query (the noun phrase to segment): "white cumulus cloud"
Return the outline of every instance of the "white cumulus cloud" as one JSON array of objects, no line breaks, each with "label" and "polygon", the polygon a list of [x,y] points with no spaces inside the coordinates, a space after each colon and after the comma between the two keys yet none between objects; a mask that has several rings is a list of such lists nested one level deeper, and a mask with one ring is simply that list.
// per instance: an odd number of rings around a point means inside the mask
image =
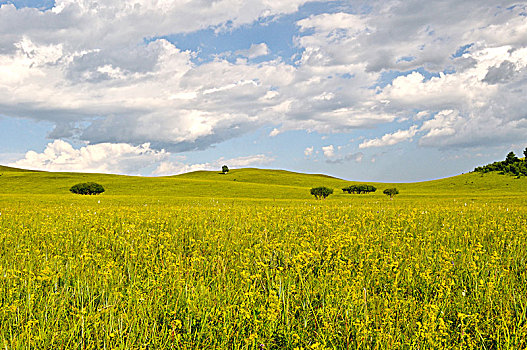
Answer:
[{"label": "white cumulus cloud", "polygon": [[386,134],[379,138],[368,140],[363,141],[359,146],[362,150],[363,148],[376,147],[389,146],[397,144],[404,141],[411,140],[412,137],[414,137],[418,130],[418,127],[415,125],[406,130],[399,130],[393,133]]},{"label": "white cumulus cloud", "polygon": [[329,145],[327,146],[323,146],[322,149],[324,156],[324,157],[329,158],[331,158],[335,156],[335,150],[333,145]]},{"label": "white cumulus cloud", "polygon": [[244,56],[250,59],[256,58],[262,56],[268,55],[270,52],[268,47],[265,43],[262,43],[258,44],[252,44],[249,49],[245,50],[240,50],[236,51],[236,54],[239,55]]},{"label": "white cumulus cloud", "polygon": [[92,172],[126,174],[139,174],[139,170],[166,158],[169,154],[163,150],[160,151],[152,149],[148,143],[138,146],[134,146],[127,144],[116,144],[104,143],[93,145],[89,145],[76,149],[72,145],[65,141],[61,140],[56,140],[48,145],[41,154],[34,151],[28,151],[23,159],[18,160],[10,164],[10,166],[36,170],[55,171]]}]

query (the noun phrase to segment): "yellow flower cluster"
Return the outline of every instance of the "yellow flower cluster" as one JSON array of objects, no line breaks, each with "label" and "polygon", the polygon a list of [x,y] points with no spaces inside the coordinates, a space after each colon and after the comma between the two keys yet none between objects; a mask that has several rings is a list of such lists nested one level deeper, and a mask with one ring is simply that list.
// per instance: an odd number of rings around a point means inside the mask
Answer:
[{"label": "yellow flower cluster", "polygon": [[73,201],[49,200],[22,206],[14,200],[0,200],[0,348],[162,349],[167,348],[192,349],[360,349],[527,348],[527,206],[517,205],[506,199],[490,203],[460,203],[446,199],[417,202],[362,202],[362,206],[351,206],[347,203],[294,202],[277,204],[272,202],[187,200],[172,204],[168,201],[143,203],[139,198],[126,204],[123,199],[107,197],[99,203],[90,199]]}]

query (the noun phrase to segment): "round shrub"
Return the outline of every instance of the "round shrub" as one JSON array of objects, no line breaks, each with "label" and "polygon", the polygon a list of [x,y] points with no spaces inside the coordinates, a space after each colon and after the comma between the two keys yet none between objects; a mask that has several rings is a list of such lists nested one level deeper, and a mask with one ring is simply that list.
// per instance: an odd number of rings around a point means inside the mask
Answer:
[{"label": "round shrub", "polygon": [[316,199],[324,199],[333,193],[333,189],[332,189],[325,187],[318,187],[314,188],[311,188],[310,193],[315,196]]},{"label": "round shrub", "polygon": [[88,195],[94,195],[99,194],[105,191],[102,185],[93,182],[90,182],[86,183],[80,183],[75,185],[70,188],[70,192],[77,194]]},{"label": "round shrub", "polygon": [[399,191],[395,188],[388,188],[390,189],[386,189],[382,192],[386,195],[390,197],[391,200],[395,195],[399,194]]}]

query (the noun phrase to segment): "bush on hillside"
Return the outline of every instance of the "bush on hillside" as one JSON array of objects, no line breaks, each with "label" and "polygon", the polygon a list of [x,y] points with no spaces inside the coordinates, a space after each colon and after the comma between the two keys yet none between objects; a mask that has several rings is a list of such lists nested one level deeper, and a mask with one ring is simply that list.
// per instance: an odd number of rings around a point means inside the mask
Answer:
[{"label": "bush on hillside", "polygon": [[364,194],[374,192],[378,189],[372,185],[368,185],[362,184],[360,185],[353,185],[343,188],[342,187],[343,192],[359,194]]},{"label": "bush on hillside", "polygon": [[70,192],[77,194],[88,195],[94,195],[99,194],[105,191],[102,185],[93,182],[90,182],[86,183],[80,183],[75,185],[70,188]]},{"label": "bush on hillside", "polygon": [[311,188],[310,193],[315,196],[316,199],[324,199],[333,193],[333,189],[332,189],[325,187],[318,187],[314,188]]},{"label": "bush on hillside", "polygon": [[384,189],[383,194],[384,194],[390,197],[390,199],[393,199],[394,196],[400,193],[399,192],[396,188],[394,188]]}]

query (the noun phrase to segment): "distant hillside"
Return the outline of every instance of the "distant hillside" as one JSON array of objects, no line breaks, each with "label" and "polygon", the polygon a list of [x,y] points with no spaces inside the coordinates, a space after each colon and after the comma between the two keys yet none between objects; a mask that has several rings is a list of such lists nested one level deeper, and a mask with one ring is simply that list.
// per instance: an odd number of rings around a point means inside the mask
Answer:
[{"label": "distant hillside", "polygon": [[275,170],[252,168],[243,168],[241,169],[234,169],[225,174],[215,171],[196,171],[178,175],[174,177],[187,179],[213,181],[232,181],[263,184],[270,185],[276,185],[302,187],[310,187],[317,186],[322,182],[327,185],[336,186],[336,187],[350,183],[345,180],[322,174],[308,174],[282,170]]},{"label": "distant hillside", "polygon": [[[0,195],[52,195],[79,196],[69,193],[69,187],[81,182],[95,182],[103,185],[106,191],[100,196],[121,196],[125,202],[127,197],[156,197],[229,199],[240,198],[252,199],[313,200],[309,190],[313,187],[324,186],[335,190],[328,200],[363,200],[367,198],[384,201],[387,197],[381,193],[384,189],[395,187],[399,190],[398,200],[410,199],[416,196],[435,197],[471,197],[523,196],[527,191],[527,178],[504,177],[496,172],[483,173],[475,172],[438,180],[412,183],[388,183],[348,181],[326,175],[297,173],[288,171],[250,168],[240,169],[233,169],[226,174],[215,171],[199,171],[174,176],[158,177],[125,176],[121,175],[80,173],[30,171],[0,166]],[[358,184],[368,184],[377,187],[376,193],[360,195],[343,193],[342,188]]]},{"label": "distant hillside", "polygon": [[214,198],[307,199],[311,198],[308,190],[309,186],[329,186],[338,188],[347,181],[323,175],[313,175],[288,172],[279,170],[235,169],[225,175],[211,171],[196,172],[176,176],[160,177],[148,177],[85,173],[57,172],[35,172],[3,167],[7,169],[0,178],[0,194],[57,194],[74,195],[68,192],[70,187],[81,182],[95,182],[104,186],[105,190],[104,196],[114,195],[123,196],[162,196],[185,197]]}]

